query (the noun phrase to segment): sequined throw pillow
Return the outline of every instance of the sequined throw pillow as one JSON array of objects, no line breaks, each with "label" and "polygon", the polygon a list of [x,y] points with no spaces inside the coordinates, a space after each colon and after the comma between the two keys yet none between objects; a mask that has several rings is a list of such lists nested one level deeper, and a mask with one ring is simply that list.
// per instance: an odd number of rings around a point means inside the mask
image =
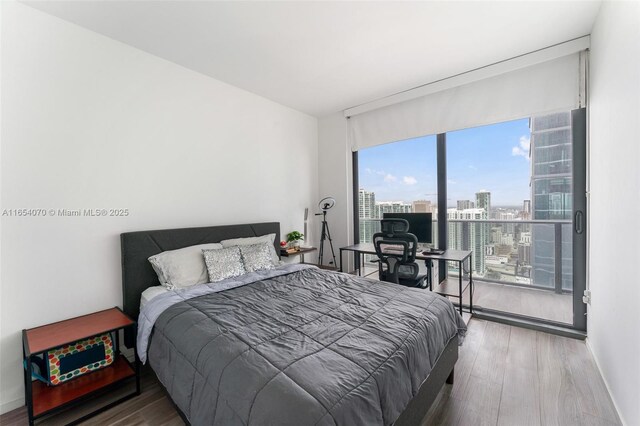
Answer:
[{"label": "sequined throw pillow", "polygon": [[272,244],[268,242],[264,242],[258,244],[242,246],[239,247],[244,265],[247,272],[251,272],[266,269],[273,269],[274,265],[271,253]]},{"label": "sequined throw pillow", "polygon": [[202,250],[209,277],[209,282],[216,282],[228,278],[239,276],[244,274],[247,272],[243,263],[239,247],[231,247],[227,248],[207,250]]}]

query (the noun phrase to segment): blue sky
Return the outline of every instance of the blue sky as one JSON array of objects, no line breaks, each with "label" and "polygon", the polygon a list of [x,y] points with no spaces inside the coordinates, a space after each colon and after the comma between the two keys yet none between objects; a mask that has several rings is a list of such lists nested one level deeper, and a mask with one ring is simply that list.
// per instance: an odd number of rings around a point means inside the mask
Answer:
[{"label": "blue sky", "polygon": [[[484,189],[492,192],[492,206],[521,206],[523,199],[530,199],[530,163],[528,157],[528,150],[530,134],[528,118],[508,122],[447,133],[448,205],[455,206],[456,200],[465,199],[475,200],[475,193]],[[359,187],[375,192],[377,201],[411,201],[419,199],[436,200],[436,136],[428,136],[359,150]]]}]

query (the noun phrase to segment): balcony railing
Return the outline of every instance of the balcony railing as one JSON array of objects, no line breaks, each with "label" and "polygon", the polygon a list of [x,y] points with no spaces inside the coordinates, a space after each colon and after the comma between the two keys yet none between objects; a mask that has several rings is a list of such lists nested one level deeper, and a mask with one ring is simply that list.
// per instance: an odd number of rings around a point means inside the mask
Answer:
[{"label": "balcony railing", "polygon": [[[572,291],[572,222],[568,220],[484,220],[450,219],[447,226],[448,236],[448,248],[473,251],[473,275],[475,280],[565,293]],[[373,232],[379,231],[379,219],[361,219],[361,242],[369,242]],[[438,221],[434,221],[432,226],[434,246],[437,246]],[[456,275],[460,272],[452,264],[447,267],[449,274]],[[370,223],[369,229],[363,229],[363,223]]]},{"label": "balcony railing", "polygon": [[[571,220],[462,220],[450,219],[448,223],[448,247],[474,251],[474,275],[479,280],[546,290],[553,290],[557,293],[572,292],[572,247]],[[457,272],[449,268],[450,273]]]}]

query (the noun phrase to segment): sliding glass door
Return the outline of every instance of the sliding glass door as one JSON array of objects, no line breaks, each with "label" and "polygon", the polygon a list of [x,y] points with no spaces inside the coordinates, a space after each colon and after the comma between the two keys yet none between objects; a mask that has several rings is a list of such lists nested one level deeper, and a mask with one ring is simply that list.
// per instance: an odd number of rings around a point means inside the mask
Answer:
[{"label": "sliding glass door", "polygon": [[[441,217],[440,229],[434,222],[434,243],[438,244],[438,229],[447,237],[439,245],[452,249],[471,250],[473,254],[474,306],[480,312],[493,313],[544,323],[562,325],[585,331],[585,305],[581,302],[586,278],[585,173],[586,118],[584,109],[536,116],[438,135],[421,138],[363,149],[358,152],[358,190],[357,194],[360,242],[368,242],[378,226],[383,211],[416,212],[426,208],[433,213],[434,221]],[[457,270],[458,264],[441,265],[441,274],[456,275],[467,272]]]},{"label": "sliding glass door", "polygon": [[[573,326],[576,306],[573,301],[582,295],[574,290],[574,265],[584,265],[584,260],[574,259],[574,198],[585,191],[575,186],[581,182],[573,177],[576,173],[584,175],[584,168],[575,167],[572,111],[567,111],[447,133],[447,148],[448,194],[452,201],[447,212],[450,248],[472,250],[474,254],[473,272],[476,279],[475,301],[480,309]],[[448,267],[449,274],[459,274],[454,265]]]},{"label": "sliding glass door", "polygon": [[587,323],[587,310],[582,298],[586,289],[587,271],[587,234],[586,229],[587,209],[586,188],[587,174],[587,115],[586,108],[581,108],[572,111],[572,148],[573,160],[572,175],[573,193],[572,238],[572,251],[573,257],[572,265],[568,266],[573,269],[573,316],[573,326],[579,330],[586,331]]}]

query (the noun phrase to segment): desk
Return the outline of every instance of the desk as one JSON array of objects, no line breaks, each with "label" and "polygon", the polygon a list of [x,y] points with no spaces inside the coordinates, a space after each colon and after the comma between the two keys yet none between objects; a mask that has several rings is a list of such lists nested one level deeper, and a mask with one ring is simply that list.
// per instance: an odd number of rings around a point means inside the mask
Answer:
[{"label": "desk", "polygon": [[[444,296],[458,297],[459,302],[459,309],[461,316],[463,311],[462,302],[464,292],[468,289],[470,292],[469,297],[470,303],[468,312],[473,313],[473,289],[472,266],[472,251],[466,250],[447,250],[442,254],[430,254],[426,255],[418,252],[416,256],[416,260],[424,260],[430,269],[432,261],[449,261],[458,262],[459,272],[457,280],[455,277],[447,278],[441,282],[434,285],[429,279],[429,286],[430,290]],[[350,251],[360,257],[358,275],[361,275],[362,267],[364,263],[364,254],[376,255],[375,246],[371,243],[362,243],[340,248],[340,272],[344,271],[342,261],[344,251]],[[469,275],[468,279],[463,277],[464,265],[465,261],[468,261],[469,271]]]}]

